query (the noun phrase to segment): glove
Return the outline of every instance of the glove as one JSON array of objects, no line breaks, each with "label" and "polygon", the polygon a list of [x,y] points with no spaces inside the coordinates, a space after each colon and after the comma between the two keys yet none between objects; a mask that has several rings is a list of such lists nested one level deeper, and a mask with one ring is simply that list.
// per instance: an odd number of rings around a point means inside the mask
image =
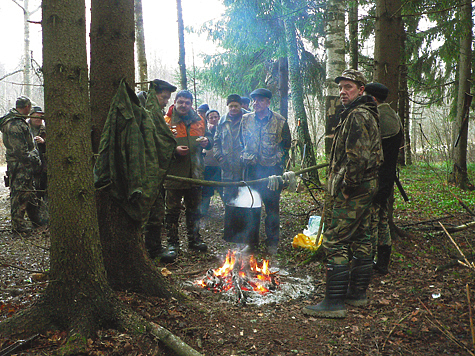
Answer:
[{"label": "glove", "polygon": [[290,171],[286,172],[282,175],[284,185],[287,185],[287,189],[290,191],[291,191],[295,192],[297,184],[296,183],[296,177],[294,172]]},{"label": "glove", "polygon": [[268,183],[267,188],[272,191],[276,191],[279,188],[280,182],[281,177],[279,176],[273,175],[268,177]]}]

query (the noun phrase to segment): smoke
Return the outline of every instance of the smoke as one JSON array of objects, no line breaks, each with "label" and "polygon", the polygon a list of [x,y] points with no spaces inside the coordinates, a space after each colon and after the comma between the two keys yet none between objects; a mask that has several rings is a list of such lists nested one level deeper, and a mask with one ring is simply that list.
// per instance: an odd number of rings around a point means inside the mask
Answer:
[{"label": "smoke", "polygon": [[262,204],[261,198],[258,192],[252,188],[250,189],[247,187],[239,187],[238,193],[237,197],[230,201],[228,205],[237,207],[248,208],[260,208]]}]

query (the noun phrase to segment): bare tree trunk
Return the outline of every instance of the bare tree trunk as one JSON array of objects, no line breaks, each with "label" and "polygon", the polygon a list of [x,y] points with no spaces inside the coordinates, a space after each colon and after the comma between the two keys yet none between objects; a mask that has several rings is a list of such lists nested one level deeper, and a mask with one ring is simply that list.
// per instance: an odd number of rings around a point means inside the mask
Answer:
[{"label": "bare tree trunk", "polygon": [[288,61],[286,57],[281,57],[278,62],[279,72],[279,86],[280,106],[279,104],[280,109],[280,113],[283,117],[288,118],[288,103],[289,95],[288,97],[289,87],[288,85],[289,81],[289,74]]},{"label": "bare tree trunk", "polygon": [[185,50],[184,31],[184,27],[182,11],[182,7],[181,0],[176,0],[177,6],[178,29],[179,47],[179,62],[178,62],[180,70],[180,83],[182,91],[187,89],[187,77],[185,59]]},{"label": "bare tree trunk", "polygon": [[330,154],[334,130],[338,123],[339,119],[337,114],[341,106],[338,87],[334,80],[338,76],[344,71],[346,66],[345,59],[345,0],[328,0],[327,5],[325,28],[326,35],[325,42],[325,48],[327,56],[326,63],[325,98],[325,115],[326,119],[325,140],[325,152],[328,157]]},{"label": "bare tree trunk", "polygon": [[143,13],[142,0],[134,0],[135,16],[135,32],[136,42],[137,58],[138,66],[139,82],[141,82],[140,87],[141,91],[145,91],[149,88],[146,82],[148,81],[148,75],[146,54],[145,47],[145,39],[143,21]]},{"label": "bare tree trunk", "polygon": [[349,2],[348,6],[349,8],[349,28],[350,50],[350,67],[354,69],[358,69],[358,42],[359,44],[358,35],[358,0],[354,0]]},{"label": "bare tree trunk", "polygon": [[[111,101],[117,90],[121,80],[125,78],[130,83],[134,83],[134,0],[91,0],[91,102],[93,125],[93,144],[94,152],[98,151],[101,133],[108,114]],[[112,288],[120,290],[130,290],[148,294],[166,296],[170,294],[164,281],[160,274],[146,254],[142,234],[142,228],[139,223],[133,220],[110,196],[106,191],[100,190],[97,194],[97,202],[100,233],[105,266],[108,280]]]},{"label": "bare tree trunk", "polygon": [[[304,103],[302,77],[300,71],[300,63],[297,45],[296,29],[294,23],[295,20],[293,16],[284,16],[284,24],[287,48],[287,53],[289,72],[292,100],[292,105],[297,125],[297,139],[302,153],[306,155],[301,158],[307,168],[316,165],[314,150],[308,127],[307,115],[305,109]],[[282,0],[283,8],[290,12],[294,10],[289,6],[288,0]],[[318,171],[314,171],[308,174],[316,180],[317,184],[320,184],[318,175]]]},{"label": "bare tree trunk", "polygon": [[468,120],[464,120],[468,115],[469,105],[464,105],[466,94],[470,94],[471,71],[472,43],[472,2],[467,0],[465,5],[459,8],[459,22],[461,35],[460,42],[460,52],[458,64],[458,85],[457,108],[457,115],[455,120],[453,134],[455,135],[453,142],[455,143],[459,137],[457,146],[454,149],[454,156],[453,177],[456,185],[462,189],[466,189],[471,185],[468,179],[467,170],[467,153],[468,131]]}]

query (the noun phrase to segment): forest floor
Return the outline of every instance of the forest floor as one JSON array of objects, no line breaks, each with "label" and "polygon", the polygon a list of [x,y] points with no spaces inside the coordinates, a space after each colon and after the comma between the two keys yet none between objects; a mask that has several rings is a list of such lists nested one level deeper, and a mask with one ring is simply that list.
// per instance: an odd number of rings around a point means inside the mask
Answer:
[{"label": "forest floor", "polygon": [[[303,316],[301,308],[319,302],[325,293],[323,261],[317,260],[300,266],[311,254],[306,250],[292,248],[291,243],[294,236],[306,227],[309,215],[319,214],[322,206],[322,192],[315,192],[318,203],[307,193],[283,193],[281,205],[281,237],[278,254],[270,259],[271,267],[279,270],[281,285],[299,280],[304,286],[307,276],[311,276],[314,289],[309,293],[298,293],[266,304],[238,303],[194,285],[194,281],[204,277],[208,269],[220,267],[228,250],[236,247],[223,241],[223,206],[218,196],[213,197],[209,214],[203,221],[202,235],[209,247],[208,253],[188,252],[183,235],[181,254],[175,263],[167,265],[157,262],[157,267],[168,274],[167,281],[187,296],[187,303],[122,292],[118,294],[121,300],[146,318],[166,328],[204,355],[471,355],[475,352],[471,335],[469,302],[467,298],[467,283],[471,289],[472,304],[475,300],[474,271],[456,263],[446,268],[438,268],[460,256],[446,234],[440,231],[439,221],[447,227],[453,227],[474,220],[457,203],[447,202],[453,199],[449,193],[434,182],[429,172],[419,174],[409,170],[403,182],[411,199],[410,203],[403,203],[397,194],[394,215],[396,224],[409,235],[394,240],[390,275],[374,275],[368,293],[370,304],[362,308],[348,307],[348,317],[338,320],[319,319]],[[47,229],[37,230],[28,237],[13,236],[9,229],[9,211],[8,190],[0,188],[0,321],[35,302],[46,283],[37,280],[33,272],[47,269],[49,233]],[[88,340],[90,355],[174,355],[146,335],[128,335],[116,330],[101,330],[94,339]],[[13,353],[20,355],[52,355],[65,341],[65,332],[51,331],[24,345],[24,350]],[[467,256],[473,255],[473,229],[450,234]],[[15,340],[7,340],[0,337],[0,355]],[[461,197],[472,207],[475,193],[467,193]],[[261,253],[256,256],[259,262],[265,254]],[[424,200],[427,195],[433,196],[430,202]],[[266,236],[261,223],[261,237]]]}]

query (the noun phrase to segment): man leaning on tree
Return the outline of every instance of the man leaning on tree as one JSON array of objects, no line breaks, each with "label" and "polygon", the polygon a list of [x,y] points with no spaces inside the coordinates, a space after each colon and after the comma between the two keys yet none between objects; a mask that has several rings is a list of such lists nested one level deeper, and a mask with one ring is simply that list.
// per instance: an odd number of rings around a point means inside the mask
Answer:
[{"label": "man leaning on tree", "polygon": [[323,235],[323,245],[327,253],[328,259],[326,270],[326,291],[324,300],[316,305],[304,307],[302,311],[307,315],[323,318],[345,318],[347,313],[345,303],[355,306],[363,306],[367,304],[366,290],[370,282],[372,270],[372,261],[370,227],[372,200],[377,190],[378,178],[378,170],[383,160],[383,155],[378,121],[379,119],[376,104],[371,96],[363,95],[366,83],[366,79],[360,71],[348,69],[335,79],[340,91],[340,99],[345,109],[340,115],[340,120],[335,130],[329,162],[328,190],[331,197],[331,209],[332,213],[331,224]]}]

